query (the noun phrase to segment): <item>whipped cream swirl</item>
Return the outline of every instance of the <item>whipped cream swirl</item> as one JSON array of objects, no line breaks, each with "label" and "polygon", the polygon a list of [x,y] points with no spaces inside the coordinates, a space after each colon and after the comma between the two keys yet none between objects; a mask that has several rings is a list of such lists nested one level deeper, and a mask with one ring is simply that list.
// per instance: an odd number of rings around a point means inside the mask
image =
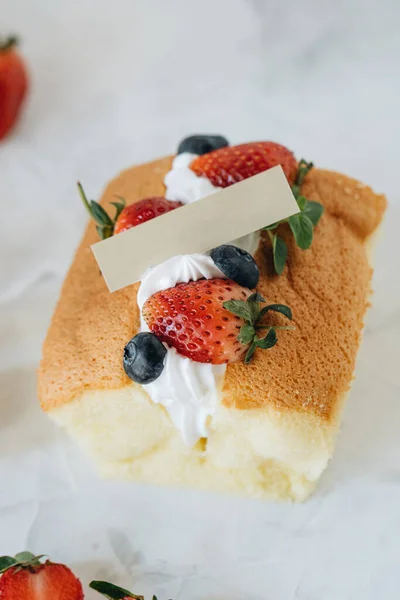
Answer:
[{"label": "whipped cream swirl", "polygon": [[[167,349],[164,370],[157,380],[146,386],[146,390],[153,402],[163,405],[168,412],[172,421],[180,432],[185,443],[189,446],[194,446],[202,437],[208,437],[211,418],[214,413],[223,382],[226,365],[215,365],[196,362],[179,354],[174,348],[165,345]],[[208,255],[202,254],[176,256],[147,270],[142,277],[137,299],[141,314],[141,331],[150,331],[142,316],[142,308],[147,299],[158,291],[174,287],[178,283],[186,283],[204,278],[226,278]],[[165,197],[170,200],[177,200],[189,204],[223,189],[214,185],[205,177],[196,175],[188,166],[198,155],[187,153],[183,153],[175,157],[171,171],[165,177],[166,192]],[[252,254],[257,250],[260,238],[259,231],[230,242]]]},{"label": "whipped cream swirl", "polygon": [[[165,406],[174,424],[181,432],[184,442],[189,446],[193,446],[200,438],[208,436],[208,421],[214,413],[219,391],[222,385],[226,365],[215,365],[197,362],[181,355],[172,347],[165,345],[168,350],[163,371],[160,377],[152,383],[146,385],[146,390],[154,402]],[[210,257],[202,254],[193,254],[174,257],[158,265],[147,270],[142,277],[137,299],[141,314],[141,331],[150,331],[142,316],[142,308],[147,299],[158,291],[173,287],[178,283],[193,281],[204,278],[226,278],[223,274],[215,265]]]}]

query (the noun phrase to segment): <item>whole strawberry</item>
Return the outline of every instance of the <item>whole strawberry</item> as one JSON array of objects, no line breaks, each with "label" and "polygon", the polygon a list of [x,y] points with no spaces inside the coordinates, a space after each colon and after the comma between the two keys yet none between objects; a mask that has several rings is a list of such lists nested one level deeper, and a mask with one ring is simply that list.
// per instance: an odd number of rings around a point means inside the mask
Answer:
[{"label": "whole strawberry", "polygon": [[35,556],[29,552],[21,552],[14,557],[6,556],[0,557],[0,600],[83,600],[84,596],[81,584],[69,568],[62,564],[53,563],[49,561],[41,562],[42,556]]},{"label": "whole strawberry", "polygon": [[293,153],[285,147],[276,143],[268,142],[256,142],[241,144],[236,146],[224,147],[197,157],[189,167],[199,176],[205,176],[215,186],[224,188],[281,164],[281,166],[289,182],[293,183],[296,175],[297,163]]},{"label": "whole strawberry", "polygon": [[101,239],[105,239],[115,234],[121,233],[129,229],[182,206],[184,205],[178,201],[170,201],[162,197],[153,197],[143,199],[127,207],[124,198],[119,198],[119,202],[110,202],[116,209],[115,217],[111,218],[101,205],[93,200],[88,200],[81,184],[78,182],[78,188],[83,202],[89,214],[95,220],[97,231]]},{"label": "whole strawberry", "polygon": [[143,307],[143,316],[150,330],[162,341],[175,348],[181,354],[197,362],[217,364],[232,362],[240,360],[246,348],[238,341],[237,337],[244,322],[240,317],[232,315],[223,306],[223,302],[234,299],[246,300],[251,294],[250,290],[242,287],[229,279],[204,279],[199,281],[179,284],[172,288],[158,292],[149,298]]},{"label": "whole strawberry", "polygon": [[16,37],[11,37],[3,42],[0,39],[0,140],[4,138],[11,130],[19,117],[23,102],[27,92],[28,86],[28,78],[26,68],[22,58],[16,49],[17,41]]},{"label": "whole strawberry", "polygon": [[171,201],[161,197],[153,197],[141,200],[138,202],[124,208],[116,221],[114,229],[114,234],[120,233],[163,214],[182,206],[182,203],[178,201]]},{"label": "whole strawberry", "polygon": [[[277,311],[292,319],[291,311],[288,307],[278,304],[268,305],[261,309],[259,304],[266,301],[258,293],[254,293],[229,279],[216,278],[208,280],[204,279],[179,284],[172,288],[160,291],[151,296],[144,304],[142,314],[150,330],[159,340],[176,349],[180,354],[197,362],[216,364],[232,363],[244,358],[246,363],[250,361],[257,347],[267,349],[275,345],[277,340],[275,330],[281,328],[261,324],[260,319],[269,311]],[[258,329],[268,329],[266,337],[259,338],[257,334]]]}]

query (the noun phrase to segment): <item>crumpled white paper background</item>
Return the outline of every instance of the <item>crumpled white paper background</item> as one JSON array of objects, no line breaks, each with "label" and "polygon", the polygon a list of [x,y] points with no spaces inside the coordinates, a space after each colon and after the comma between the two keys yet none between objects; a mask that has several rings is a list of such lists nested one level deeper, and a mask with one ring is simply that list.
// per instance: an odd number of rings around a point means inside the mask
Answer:
[{"label": "crumpled white paper background", "polygon": [[[229,3],[172,1],[88,0],[77,3],[18,0],[2,0],[2,29],[21,33],[30,63],[32,91],[22,123],[0,150],[0,555],[27,549],[68,563],[87,585],[92,578],[106,578],[140,593],[178,600],[368,600],[397,598],[399,586],[400,492],[400,276],[398,164],[399,123],[397,66],[399,4],[394,0],[381,3],[340,0],[334,3],[233,0]],[[91,197],[98,194],[105,181],[125,166],[173,151],[179,138],[196,131],[217,131],[236,142],[262,138],[276,139],[319,164],[347,172],[388,193],[391,205],[376,253],[375,293],[358,362],[356,377],[334,457],[315,494],[305,505],[281,505],[187,490],[160,489],[100,480],[85,457],[40,411],[36,396],[35,371],[42,341],[66,269],[87,220],[75,190],[75,181],[81,177]],[[99,596],[86,592],[89,600]]]}]

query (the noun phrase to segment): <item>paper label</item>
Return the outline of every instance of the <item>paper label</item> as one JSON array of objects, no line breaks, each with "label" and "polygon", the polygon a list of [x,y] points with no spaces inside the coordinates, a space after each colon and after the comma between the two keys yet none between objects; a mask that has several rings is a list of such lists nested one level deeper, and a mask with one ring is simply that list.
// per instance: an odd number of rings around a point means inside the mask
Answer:
[{"label": "paper label", "polygon": [[189,204],[146,222],[127,231],[92,245],[93,252],[109,288],[112,292],[127,286],[139,280],[146,269],[177,255],[207,252],[213,248],[244,236],[299,212],[298,206],[283,171],[280,165],[219,191],[196,202]]}]

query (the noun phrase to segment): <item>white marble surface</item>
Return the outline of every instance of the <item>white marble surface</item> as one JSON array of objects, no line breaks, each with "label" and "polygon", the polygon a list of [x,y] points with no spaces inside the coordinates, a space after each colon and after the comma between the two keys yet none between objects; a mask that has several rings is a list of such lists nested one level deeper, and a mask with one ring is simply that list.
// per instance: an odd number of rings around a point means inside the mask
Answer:
[{"label": "white marble surface", "polygon": [[[0,241],[0,553],[14,553],[26,547],[69,563],[87,584],[91,577],[108,577],[139,592],[177,600],[270,600],[397,599],[399,586],[400,490],[399,382],[400,334],[400,253],[397,230],[400,201],[398,180],[400,12],[399,0],[306,0],[302,2],[275,0],[113,0],[1,0],[1,30],[20,32],[31,71],[32,91],[24,118],[13,136],[0,146],[0,196],[3,216]],[[74,186],[80,177],[92,197],[98,195],[105,181],[123,167],[174,151],[179,138],[196,131],[224,133],[234,142],[265,138],[280,141],[315,163],[351,174],[387,193],[392,205],[378,252],[374,307],[370,313],[351,401],[347,408],[337,451],[316,495],[304,506],[285,506],[185,491],[160,490],[100,481],[80,453],[38,410],[35,392],[35,370],[47,324],[63,277],[86,220]]]}]

